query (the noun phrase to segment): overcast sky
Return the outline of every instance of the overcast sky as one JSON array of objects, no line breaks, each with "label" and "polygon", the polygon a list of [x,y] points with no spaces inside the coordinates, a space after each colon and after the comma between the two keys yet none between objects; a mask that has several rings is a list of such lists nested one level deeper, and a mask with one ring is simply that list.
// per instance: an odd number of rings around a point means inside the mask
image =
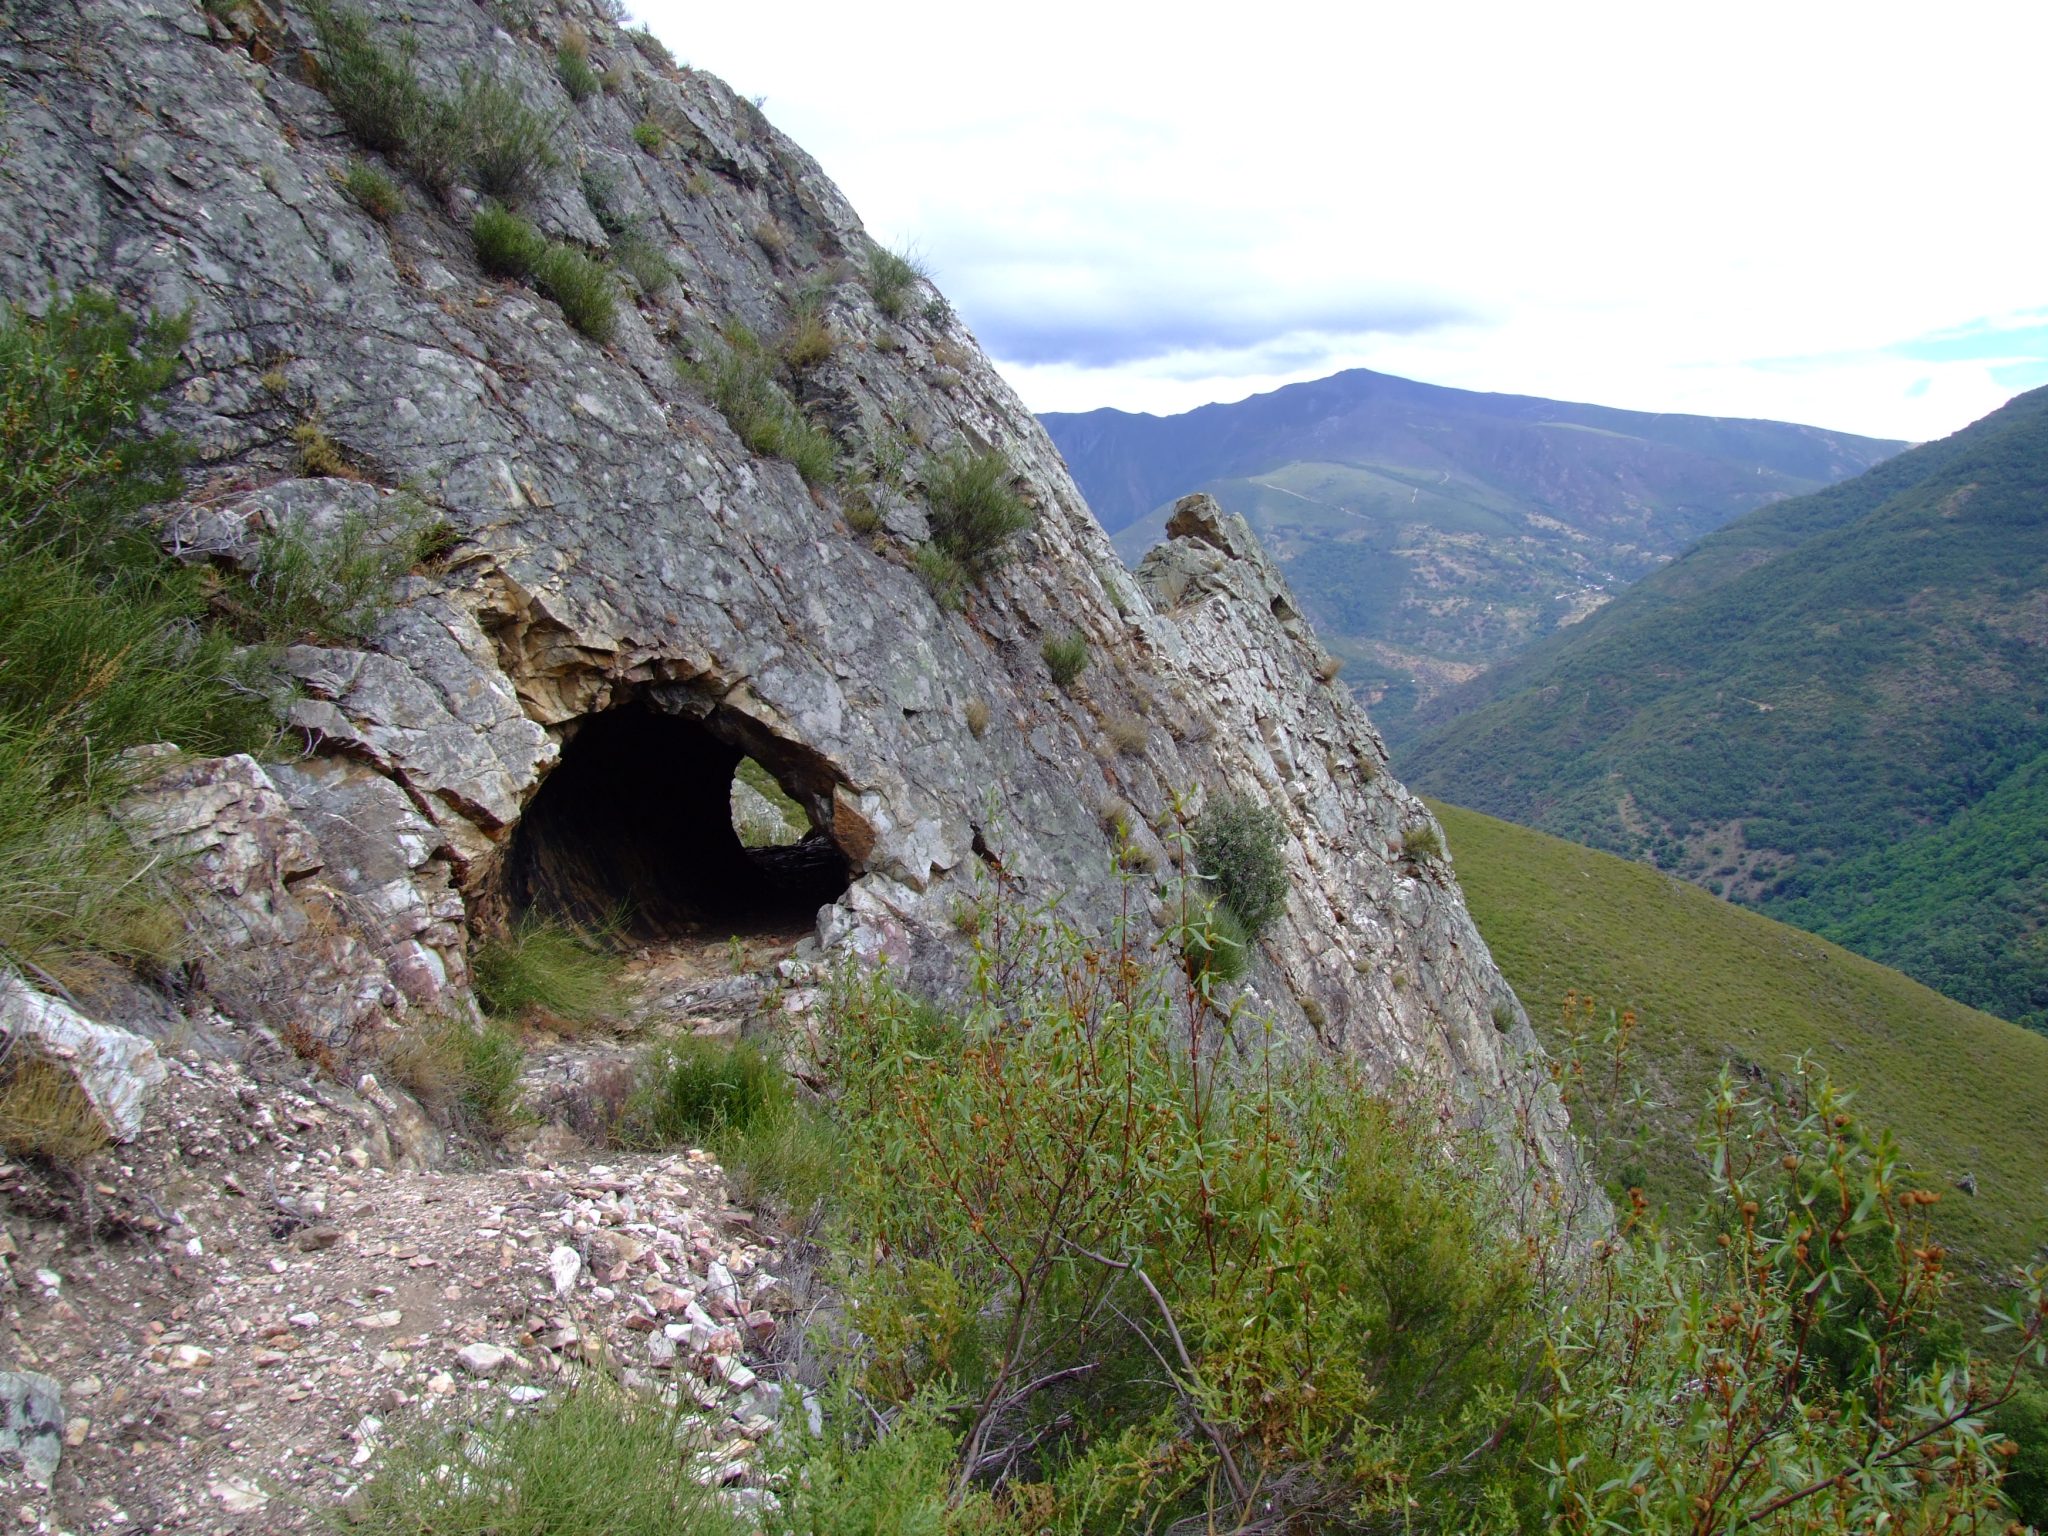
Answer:
[{"label": "overcast sky", "polygon": [[1777,418],[1912,440],[1944,435],[2048,377],[2048,201],[2042,183],[2048,2],[1676,4],[1411,0],[1340,5],[897,4],[779,2],[770,6],[632,0],[679,59],[722,76],[817,158],[884,243],[912,247],[1032,408],[1177,411],[1360,365],[1436,383],[1640,408]]}]

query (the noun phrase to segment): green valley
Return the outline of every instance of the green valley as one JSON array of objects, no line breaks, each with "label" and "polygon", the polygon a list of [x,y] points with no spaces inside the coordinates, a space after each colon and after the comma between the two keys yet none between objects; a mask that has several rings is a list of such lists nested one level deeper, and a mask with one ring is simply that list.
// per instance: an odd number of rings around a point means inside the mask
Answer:
[{"label": "green valley", "polygon": [[2033,391],[1957,435],[1897,457],[1858,479],[1756,513],[1713,535],[1568,634],[1551,637],[1434,706],[1433,725],[1401,752],[1401,771],[1428,792],[1650,862],[1830,936],[2007,1019],[2048,1028],[2048,792],[2048,391]]}]

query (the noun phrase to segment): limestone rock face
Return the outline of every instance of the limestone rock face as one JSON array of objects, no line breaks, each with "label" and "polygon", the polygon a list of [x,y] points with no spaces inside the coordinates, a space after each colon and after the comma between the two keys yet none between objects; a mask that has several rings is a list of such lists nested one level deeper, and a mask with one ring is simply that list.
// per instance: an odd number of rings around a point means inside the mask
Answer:
[{"label": "limestone rock face", "polygon": [[[872,247],[853,211],[808,157],[715,78],[648,59],[601,9],[573,0],[508,12],[468,0],[369,0],[364,9],[393,41],[409,26],[427,84],[451,92],[465,71],[492,70],[559,123],[556,167],[523,209],[549,236],[602,253],[631,235],[662,253],[675,279],[648,294],[621,278],[617,335],[599,346],[534,289],[483,274],[466,228],[477,194],[406,183],[404,209],[379,224],[341,190],[355,145],[317,83],[317,38],[300,3],[215,18],[188,0],[54,0],[0,37],[0,288],[23,302],[90,284],[193,322],[172,424],[200,450],[191,504],[169,517],[166,538],[194,557],[236,560],[252,531],[298,514],[311,524],[415,494],[453,531],[454,550],[358,648],[292,650],[313,759],[265,779],[253,764],[184,785],[164,824],[207,843],[222,920],[288,952],[325,1029],[461,987],[458,892],[476,915],[547,898],[551,880],[632,886],[656,854],[687,864],[698,802],[706,867],[742,873],[724,787],[741,752],[766,766],[835,846],[851,886],[817,915],[817,942],[831,951],[895,958],[926,986],[958,977],[952,908],[985,858],[1036,901],[1058,896],[1079,921],[1103,923],[1121,900],[1104,823],[1122,816],[1156,858],[1175,794],[1257,793],[1285,816],[1293,891],[1248,983],[1284,1029],[1438,1089],[1496,1131],[1524,1125],[1562,1176],[1579,1177],[1561,1116],[1530,1064],[1535,1042],[1464,910],[1447,857],[1404,858],[1401,840],[1428,812],[1385,772],[1382,743],[1347,693],[1318,676],[1323,654],[1244,526],[1191,502],[1136,580],[1121,567],[1042,430],[928,283],[892,319],[860,279]],[[677,366],[742,325],[773,349],[812,294],[836,344],[785,382],[851,461],[883,466],[857,533],[842,495],[750,450]],[[949,452],[990,448],[1007,456],[1037,525],[958,614],[939,607],[912,569],[928,467]],[[619,87],[576,105],[554,79],[556,43],[575,24]],[[1092,664],[1066,689],[1052,684],[1040,646],[1070,632],[1086,638]],[[305,477],[292,434],[314,424],[349,474]],[[350,916],[330,930],[239,883],[245,853],[268,891]],[[698,887],[648,904],[718,925],[717,891]],[[647,121],[662,127],[658,153],[634,142]]]}]

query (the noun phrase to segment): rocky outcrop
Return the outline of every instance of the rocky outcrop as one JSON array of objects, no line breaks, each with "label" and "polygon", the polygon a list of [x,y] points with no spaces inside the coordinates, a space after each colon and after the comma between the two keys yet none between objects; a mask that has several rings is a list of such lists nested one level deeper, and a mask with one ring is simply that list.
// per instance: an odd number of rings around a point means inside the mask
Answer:
[{"label": "rocky outcrop", "polygon": [[[859,276],[871,247],[854,213],[812,162],[718,80],[648,57],[602,11],[571,2],[518,20],[467,0],[368,5],[389,36],[409,26],[430,87],[488,68],[552,118],[559,164],[526,209],[549,236],[602,252],[630,235],[661,252],[675,279],[625,303],[609,344],[587,340],[548,299],[480,271],[465,227],[475,196],[408,185],[403,209],[384,225],[349,201],[339,183],[356,147],[320,89],[305,9],[232,8],[226,20],[187,0],[59,0],[18,22],[0,49],[8,89],[0,188],[0,284],[17,299],[98,283],[139,307],[191,313],[190,370],[171,418],[201,454],[196,494],[168,523],[183,548],[230,560],[250,531],[289,515],[320,526],[401,493],[423,499],[452,532],[453,552],[360,646],[292,651],[304,695],[293,716],[316,754],[263,788],[247,768],[177,789],[205,802],[225,869],[245,851],[306,915],[250,902],[234,878],[214,882],[224,921],[296,956],[322,1029],[460,989],[454,890],[485,915],[548,899],[550,871],[573,870],[578,901],[613,897],[716,929],[716,891],[630,889],[649,849],[707,848],[737,876],[726,784],[741,752],[765,766],[837,847],[849,886],[816,923],[825,949],[896,956],[922,985],[949,985],[960,963],[950,912],[983,859],[1084,922],[1105,922],[1121,898],[1106,824],[1123,821],[1155,856],[1176,796],[1254,792],[1284,814],[1293,892],[1248,985],[1285,1030],[1448,1093],[1480,1123],[1525,1128],[1562,1172],[1575,1166],[1561,1117],[1526,1065],[1535,1043],[1464,910],[1447,857],[1402,851],[1428,812],[1384,771],[1384,750],[1242,525],[1192,503],[1136,581],[1118,563],[1045,435],[934,289],[885,314]],[[908,466],[869,488],[881,525],[744,444],[676,365],[739,325],[774,344],[802,294],[830,326],[832,353],[786,379],[851,460]],[[920,478],[946,452],[994,448],[1038,514],[1014,559],[950,613],[914,574]],[[554,79],[555,48],[573,23],[616,87],[577,105]],[[1069,688],[1049,677],[1041,643],[1071,633],[1086,639],[1093,662]],[[574,769],[605,790],[575,816],[535,812]],[[225,1007],[269,1008],[242,988],[235,944],[207,966]],[[316,425],[346,473],[306,478],[293,432]],[[198,814],[166,810],[165,825],[200,838]],[[244,835],[290,810],[299,833]],[[631,732],[590,727],[618,711],[642,720]]]}]

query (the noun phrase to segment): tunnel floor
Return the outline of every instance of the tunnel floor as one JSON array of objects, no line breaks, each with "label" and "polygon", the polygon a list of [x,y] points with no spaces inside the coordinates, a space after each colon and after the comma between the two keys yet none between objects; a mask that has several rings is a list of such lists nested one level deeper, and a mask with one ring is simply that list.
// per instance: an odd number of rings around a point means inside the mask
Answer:
[{"label": "tunnel floor", "polygon": [[[641,705],[629,705],[584,719],[564,744],[560,763],[543,782],[510,839],[503,872],[510,911],[588,927],[609,927],[639,940],[795,930],[814,924],[818,908],[844,894],[850,879],[849,863],[826,831],[815,830],[787,847],[744,848],[732,822],[731,785],[744,751],[701,722]],[[754,751],[773,774],[772,752]]]}]

